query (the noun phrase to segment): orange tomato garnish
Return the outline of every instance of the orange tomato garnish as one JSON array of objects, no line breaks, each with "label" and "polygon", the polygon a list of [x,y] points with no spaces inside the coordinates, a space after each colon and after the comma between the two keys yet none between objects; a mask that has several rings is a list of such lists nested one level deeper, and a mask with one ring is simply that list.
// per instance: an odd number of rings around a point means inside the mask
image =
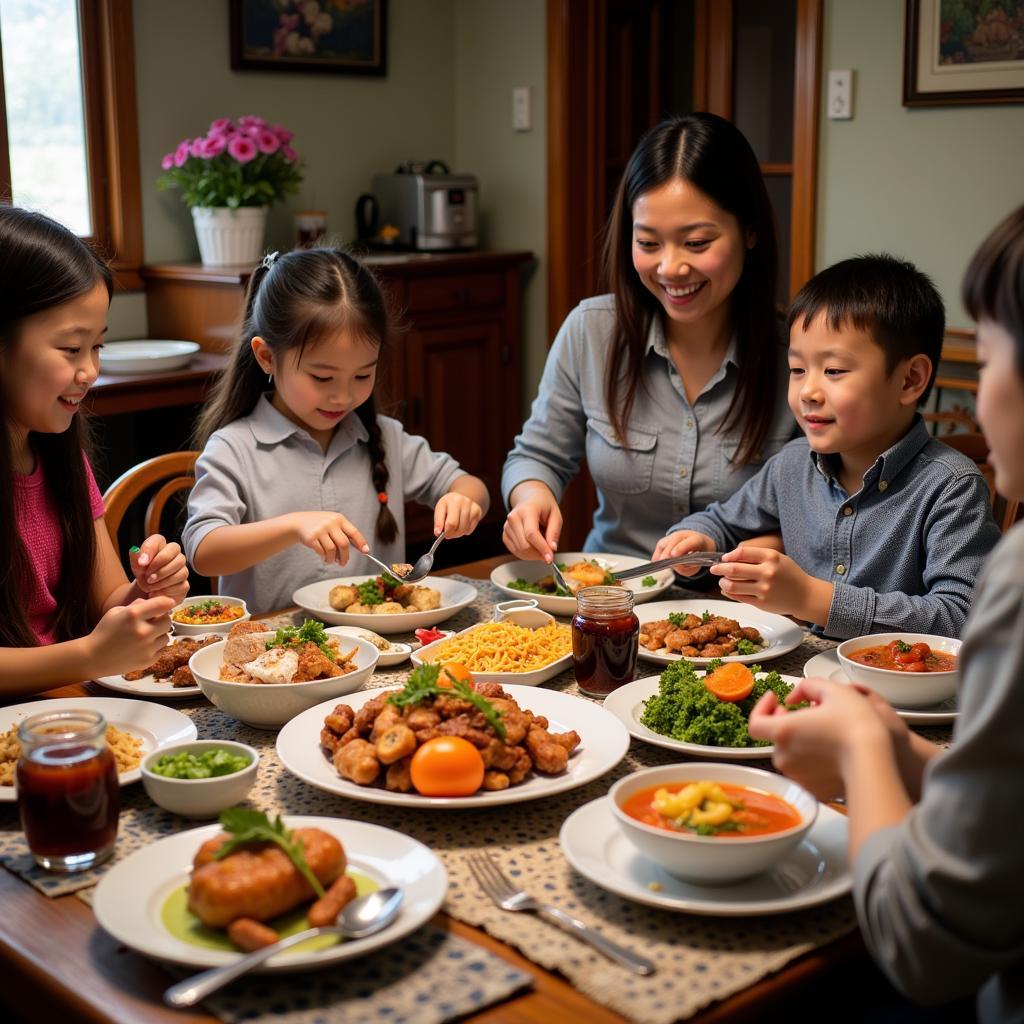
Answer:
[{"label": "orange tomato garnish", "polygon": [[437,682],[438,686],[451,689],[453,682],[466,682],[472,689],[474,685],[474,678],[468,669],[464,664],[456,662],[447,662],[442,664]]},{"label": "orange tomato garnish", "polygon": [[413,755],[410,766],[411,779],[414,787],[419,793],[426,796],[449,797],[467,796],[476,792],[482,784],[484,772],[484,763],[479,750],[467,740],[454,736],[440,736],[431,739],[420,745]]},{"label": "orange tomato garnish", "polygon": [[744,664],[732,662],[722,665],[704,677],[704,684],[706,689],[720,700],[727,702],[739,702],[749,697],[754,687],[755,677],[749,668]]}]

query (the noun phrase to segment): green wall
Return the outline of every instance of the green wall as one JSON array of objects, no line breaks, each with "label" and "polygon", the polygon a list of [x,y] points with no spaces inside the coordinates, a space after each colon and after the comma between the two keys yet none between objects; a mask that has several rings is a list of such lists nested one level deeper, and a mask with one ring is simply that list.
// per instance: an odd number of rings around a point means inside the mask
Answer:
[{"label": "green wall", "polygon": [[[903,4],[890,0],[826,0],[822,60],[822,114],[819,150],[816,265],[820,268],[857,253],[886,250],[909,259],[933,277],[946,303],[949,327],[972,325],[959,300],[960,279],[972,252],[993,226],[1024,200],[1024,105],[909,108],[902,106],[903,42]],[[850,121],[830,121],[824,116],[828,69],[855,69],[854,118]]]}]

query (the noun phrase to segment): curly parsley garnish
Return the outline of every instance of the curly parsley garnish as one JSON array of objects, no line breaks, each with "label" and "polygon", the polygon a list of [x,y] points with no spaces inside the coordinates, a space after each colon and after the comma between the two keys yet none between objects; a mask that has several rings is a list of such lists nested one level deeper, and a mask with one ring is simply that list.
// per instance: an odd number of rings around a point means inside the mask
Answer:
[{"label": "curly parsley garnish", "polygon": [[648,575],[642,579],[641,584],[644,587],[652,587],[657,585],[657,579],[653,576]]},{"label": "curly parsley garnish", "polygon": [[400,707],[414,706],[427,699],[443,695],[453,695],[470,703],[477,708],[500,739],[505,741],[506,731],[501,721],[502,713],[485,698],[470,687],[466,681],[449,679],[451,683],[450,687],[442,687],[437,683],[442,666],[435,664],[424,664],[411,672],[402,691],[391,696],[388,702]]},{"label": "curly parsley garnish", "polygon": [[319,899],[325,895],[325,889],[310,868],[305,858],[303,846],[286,827],[279,816],[272,822],[265,813],[250,809],[235,807],[222,811],[219,820],[225,830],[233,837],[221,845],[214,855],[214,859],[222,859],[240,847],[251,843],[274,842],[286,853],[300,873],[305,877]]},{"label": "curly parsley garnish", "polygon": [[901,640],[895,640],[895,651],[902,653],[908,653],[911,649],[912,646]]},{"label": "curly parsley garnish", "polygon": [[278,629],[274,637],[266,642],[265,646],[267,650],[278,647],[297,647],[306,642],[314,643],[334,663],[337,659],[335,653],[329,644],[324,624],[316,620],[306,619],[301,627],[288,626]]},{"label": "curly parsley garnish", "polygon": [[668,613],[668,620],[671,625],[677,628],[683,628],[684,618],[684,614],[678,612]]}]

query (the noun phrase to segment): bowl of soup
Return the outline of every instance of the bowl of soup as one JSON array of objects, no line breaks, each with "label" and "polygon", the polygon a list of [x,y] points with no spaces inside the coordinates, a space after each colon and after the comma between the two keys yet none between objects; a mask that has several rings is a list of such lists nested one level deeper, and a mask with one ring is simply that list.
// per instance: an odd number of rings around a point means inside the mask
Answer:
[{"label": "bowl of soup", "polygon": [[641,854],[675,877],[697,884],[718,885],[737,882],[769,870],[786,858],[800,843],[816,821],[818,802],[810,793],[784,776],[751,767],[700,762],[675,764],[642,770],[621,779],[609,791],[613,814],[625,837]]},{"label": "bowl of soup", "polygon": [[838,658],[848,679],[874,690],[893,706],[901,709],[922,708],[941,703],[956,694],[960,640],[934,635],[903,632],[892,632],[867,635],[845,641],[837,648]]}]

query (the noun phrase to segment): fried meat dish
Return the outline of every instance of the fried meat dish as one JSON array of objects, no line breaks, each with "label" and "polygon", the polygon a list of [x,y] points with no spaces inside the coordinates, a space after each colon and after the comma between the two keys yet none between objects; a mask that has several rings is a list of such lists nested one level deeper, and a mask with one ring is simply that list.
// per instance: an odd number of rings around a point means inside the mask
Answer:
[{"label": "fried meat dish", "polygon": [[381,577],[360,585],[340,584],[332,588],[329,594],[329,603],[334,610],[352,614],[393,614],[433,610],[441,607],[441,593],[434,588],[402,583],[395,584]]},{"label": "fried meat dish", "polygon": [[650,651],[678,652],[682,657],[718,658],[736,653],[739,642],[745,639],[756,645],[763,645],[764,641],[758,630],[752,627],[742,627],[737,620],[718,615],[700,616],[685,614],[680,617],[678,622],[659,620],[641,624],[639,642]]},{"label": "fried meat dish", "polygon": [[331,656],[317,643],[296,638],[268,648],[268,642],[276,641],[277,633],[267,630],[264,623],[260,629],[251,629],[252,622],[242,622],[233,626],[227,637],[219,677],[222,681],[255,684],[297,683],[337,677],[358,670],[354,659],[358,648],[343,653],[339,640],[333,636],[326,637],[325,642]]},{"label": "fried meat dish", "polygon": [[124,678],[132,682],[152,674],[156,680],[169,679],[173,687],[190,687],[196,685],[194,677],[188,667],[188,661],[195,652],[222,639],[217,634],[199,638],[180,638],[173,642],[167,644],[159,654],[153,664],[144,669],[124,673]]},{"label": "fried meat dish", "polygon": [[454,695],[443,694],[403,708],[387,702],[390,696],[401,690],[385,691],[355,711],[348,705],[339,703],[325,719],[320,738],[321,746],[341,777],[367,787],[381,781],[386,789],[403,793],[413,791],[409,768],[412,756],[419,745],[437,736],[462,736],[479,750],[484,762],[483,790],[502,790],[525,781],[534,771],[554,775],[566,770],[569,757],[581,741],[577,732],[551,733],[547,719],[522,708],[497,683],[477,682],[474,689],[498,710],[507,735],[503,741],[476,706]]}]

